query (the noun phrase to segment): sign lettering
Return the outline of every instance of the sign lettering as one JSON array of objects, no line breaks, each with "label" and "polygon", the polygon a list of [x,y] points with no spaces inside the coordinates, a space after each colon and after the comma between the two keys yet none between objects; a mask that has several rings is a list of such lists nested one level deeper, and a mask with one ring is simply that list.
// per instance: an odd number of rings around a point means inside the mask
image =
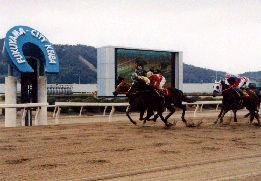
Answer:
[{"label": "sign lettering", "polygon": [[[15,26],[7,32],[5,39],[5,47],[3,50],[4,59],[6,59],[9,64],[21,72],[34,72],[33,67],[27,62],[26,57],[34,57],[39,60],[43,63],[45,62],[45,71],[48,73],[59,73],[59,63],[57,55],[53,46],[48,40],[45,36],[38,31],[32,28],[25,26]],[[42,51],[44,56],[38,54]],[[32,48],[33,51],[29,50]]]},{"label": "sign lettering", "polygon": [[45,45],[48,55],[49,61],[49,63],[54,64],[56,63],[55,59],[56,61],[55,53],[51,45]]},{"label": "sign lettering", "polygon": [[18,37],[22,35],[24,35],[27,33],[22,29],[24,28],[19,28],[19,33],[17,30],[13,30],[12,33],[13,36],[9,36],[9,46],[13,56],[18,58],[15,59],[17,60],[16,61],[20,64],[25,62],[25,58],[24,60],[23,57],[18,50],[17,41]]}]

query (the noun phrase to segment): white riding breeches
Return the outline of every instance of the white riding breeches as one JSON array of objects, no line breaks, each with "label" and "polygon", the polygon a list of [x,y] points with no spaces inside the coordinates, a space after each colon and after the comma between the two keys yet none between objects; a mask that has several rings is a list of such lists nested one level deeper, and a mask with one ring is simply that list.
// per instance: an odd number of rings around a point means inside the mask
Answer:
[{"label": "white riding breeches", "polygon": [[248,88],[249,84],[249,81],[245,81],[247,80],[245,78],[241,78],[241,80],[238,86],[240,88],[245,88],[243,89]]},{"label": "white riding breeches", "polygon": [[162,79],[158,87],[160,90],[163,89],[164,84],[165,86],[166,81],[165,77],[162,76]]}]

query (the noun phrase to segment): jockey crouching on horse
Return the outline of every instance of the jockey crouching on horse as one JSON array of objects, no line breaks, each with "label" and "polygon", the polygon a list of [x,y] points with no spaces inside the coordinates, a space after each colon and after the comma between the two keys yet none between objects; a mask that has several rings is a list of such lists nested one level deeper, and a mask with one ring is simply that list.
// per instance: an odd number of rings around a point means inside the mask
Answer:
[{"label": "jockey crouching on horse", "polygon": [[153,74],[150,70],[147,74],[148,79],[149,78],[151,86],[156,89],[157,92],[157,89],[160,95],[163,99],[165,102],[165,98],[163,90],[163,86],[165,85],[166,81],[165,77],[160,74]]},{"label": "jockey crouching on horse", "polygon": [[231,76],[227,73],[225,76],[225,82],[226,84],[234,87],[237,88],[237,89],[239,92],[241,96],[241,98],[245,97],[242,95],[244,95],[242,89],[248,89],[249,81],[250,80],[246,77],[232,76]]},{"label": "jockey crouching on horse", "polygon": [[139,76],[145,76],[146,71],[143,69],[141,65],[139,65],[138,67],[137,65],[135,72],[133,73],[135,73]]},{"label": "jockey crouching on horse", "polygon": [[150,85],[150,82],[149,78],[148,78],[144,76],[138,76],[137,73],[133,73],[131,76],[131,79],[136,80],[134,79],[139,79],[144,80],[147,85]]}]

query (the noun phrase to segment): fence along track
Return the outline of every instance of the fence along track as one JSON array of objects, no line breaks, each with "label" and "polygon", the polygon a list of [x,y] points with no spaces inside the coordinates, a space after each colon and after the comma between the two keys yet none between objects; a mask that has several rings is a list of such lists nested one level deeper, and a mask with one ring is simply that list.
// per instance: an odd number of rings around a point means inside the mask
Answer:
[{"label": "fence along track", "polygon": [[[251,154],[249,155],[241,155],[230,157],[225,158],[213,159],[196,162],[189,162],[180,164],[168,165],[169,166],[156,167],[148,169],[141,170],[137,170],[126,172],[112,174],[99,176],[95,177],[86,178],[76,179],[71,179],[69,180],[80,181],[78,180],[85,181],[101,180],[114,179],[127,177],[134,176],[156,172],[161,172],[171,170],[188,167],[198,166],[216,163],[223,162],[238,160],[242,160],[250,158],[260,158],[261,156],[261,154]],[[260,175],[261,173],[261,172],[256,172],[248,174],[243,174],[246,176],[251,175],[249,176],[256,175]],[[244,175],[240,175],[241,177]],[[232,177],[235,178],[237,177]],[[226,178],[221,178],[224,179]]]}]

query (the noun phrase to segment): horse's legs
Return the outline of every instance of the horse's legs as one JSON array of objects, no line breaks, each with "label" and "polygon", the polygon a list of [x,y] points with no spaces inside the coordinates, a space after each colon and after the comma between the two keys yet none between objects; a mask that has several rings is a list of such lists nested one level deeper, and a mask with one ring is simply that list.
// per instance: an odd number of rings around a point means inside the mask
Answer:
[{"label": "horse's legs", "polygon": [[225,115],[229,110],[223,110],[223,111],[220,117],[220,123],[223,123],[223,119]]},{"label": "horse's legs", "polygon": [[130,113],[132,109],[131,105],[126,111],[126,115],[133,124],[135,125],[138,124],[134,121],[133,120],[130,116],[129,113]]},{"label": "horse's legs", "polygon": [[158,112],[154,117],[153,120],[155,123],[156,121],[156,120],[159,116]]},{"label": "horse's legs", "polygon": [[184,104],[183,106],[182,101],[177,107],[181,108],[183,110],[182,114],[182,118],[181,116],[183,122],[186,123],[188,122],[185,120],[186,104],[185,106]]},{"label": "horse's legs", "polygon": [[171,105],[172,104],[167,104],[165,105],[166,107],[170,112],[165,118],[165,120],[169,120],[168,119],[172,114],[174,114],[175,110]]},{"label": "horse's legs", "polygon": [[[237,122],[237,117],[236,116],[237,110],[235,110],[237,109],[233,110],[234,116],[234,122]],[[230,118],[229,121],[227,124],[228,126],[230,124],[231,120]],[[224,119],[220,120],[222,121]],[[222,123],[223,122],[221,122],[221,123]]]},{"label": "horse's legs", "polygon": [[249,125],[250,127],[252,123],[254,119],[255,118],[256,118],[258,122],[258,125],[260,125],[260,121],[258,112],[260,111],[258,110],[254,111],[250,111],[250,120]]},{"label": "horse's legs", "polygon": [[243,117],[246,118],[250,115],[250,112],[248,113]]},{"label": "horse's legs", "polygon": [[258,109],[255,114],[255,118],[257,119],[258,123],[258,125],[260,125],[260,121],[258,112],[260,111]]},{"label": "horse's legs", "polygon": [[215,119],[217,120],[213,122],[213,125],[217,123],[221,116],[223,111],[223,108],[221,108],[221,110],[219,114],[217,119]]},{"label": "horse's legs", "polygon": [[234,122],[237,122],[237,119],[236,114],[237,110],[233,110],[234,116]]},{"label": "horse's legs", "polygon": [[144,117],[145,110],[141,110],[140,112],[140,116],[139,120],[142,121],[143,119],[143,115]]},{"label": "horse's legs", "polygon": [[144,118],[143,123],[144,125],[146,122],[146,120],[150,120],[149,119],[153,114],[153,109],[149,108],[147,110],[147,116]]},{"label": "horse's legs", "polygon": [[169,127],[173,124],[171,124],[163,117],[162,112],[158,112],[158,114],[163,122],[164,122],[166,127]]},{"label": "horse's legs", "polygon": [[256,115],[255,111],[250,111],[250,120],[249,125],[250,127],[252,123],[254,118]]}]

